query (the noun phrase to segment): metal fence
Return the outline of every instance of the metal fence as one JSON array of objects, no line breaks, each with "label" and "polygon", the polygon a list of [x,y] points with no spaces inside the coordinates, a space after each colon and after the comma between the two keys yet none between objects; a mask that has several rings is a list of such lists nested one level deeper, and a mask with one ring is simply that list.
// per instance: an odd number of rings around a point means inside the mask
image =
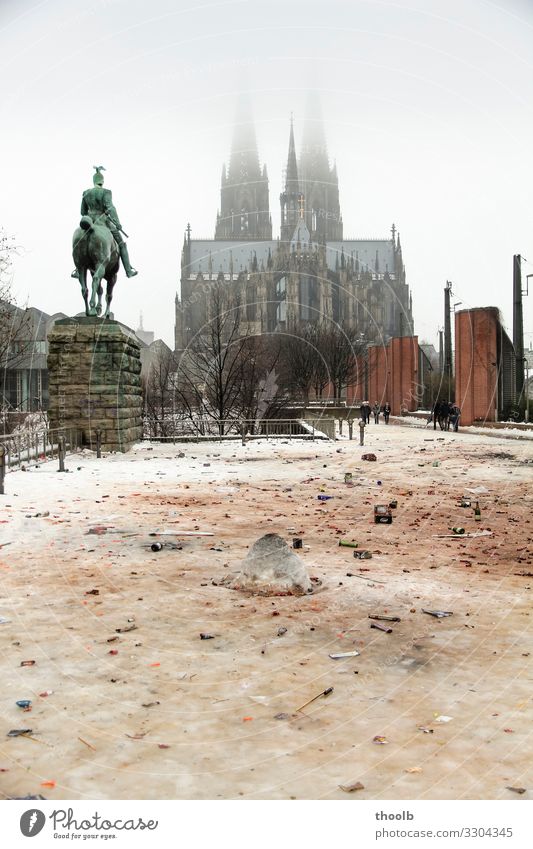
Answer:
[{"label": "metal fence", "polygon": [[64,428],[60,429],[47,429],[35,432],[29,431],[0,436],[0,479],[2,475],[2,471],[7,472],[13,469],[55,459],[59,461],[64,454],[78,452],[81,448],[81,432],[75,428]]},{"label": "metal fence", "polygon": [[304,419],[218,419],[205,417],[174,420],[162,422],[161,434],[146,433],[143,439],[147,441],[175,443],[189,441],[220,441],[240,438],[243,442],[251,439],[280,438],[316,439],[333,438],[332,419],[320,418]]}]

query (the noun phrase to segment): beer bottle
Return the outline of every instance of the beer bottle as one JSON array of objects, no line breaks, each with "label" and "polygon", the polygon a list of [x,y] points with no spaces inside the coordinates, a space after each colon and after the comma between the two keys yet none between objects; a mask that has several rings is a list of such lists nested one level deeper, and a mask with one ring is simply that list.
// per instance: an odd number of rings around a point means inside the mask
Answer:
[{"label": "beer bottle", "polygon": [[474,515],[475,521],[481,521],[481,512],[478,501],[476,501],[476,503],[474,511]]}]

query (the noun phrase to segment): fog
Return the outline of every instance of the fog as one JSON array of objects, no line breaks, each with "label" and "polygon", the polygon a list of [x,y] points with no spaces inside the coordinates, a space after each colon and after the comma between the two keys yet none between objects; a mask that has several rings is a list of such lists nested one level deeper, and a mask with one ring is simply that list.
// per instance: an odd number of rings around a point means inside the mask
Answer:
[{"label": "fog", "polygon": [[[92,184],[92,165],[102,164],[129,242],[130,256],[140,275],[128,281],[121,272],[114,296],[115,317],[136,328],[141,310],[146,328],[173,344],[174,297],[179,287],[181,245],[186,224],[191,223],[192,237],[213,238],[223,162],[228,159],[238,97],[245,91],[251,100],[261,161],[268,166],[274,234],[279,232],[279,198],[292,111],[298,149],[308,91],[316,90],[322,105],[330,159],[337,162],[345,238],[388,238],[393,221],[400,232],[417,333],[433,343],[443,322],[443,287],[451,279],[455,301],[465,306],[495,305],[501,308],[508,328],[512,317],[512,255],[525,255],[524,274],[533,273],[531,142],[533,135],[533,4],[519,0],[493,2],[446,0],[349,1],[237,0],[210,3],[163,0],[102,0],[98,2],[3,0],[0,6],[0,80],[2,115],[0,223],[21,248],[13,266],[13,285],[19,299],[48,312],[78,313],[82,305],[78,282],[72,279],[71,236],[78,221],[81,192]],[[533,299],[525,300],[526,344],[533,340]]]}]

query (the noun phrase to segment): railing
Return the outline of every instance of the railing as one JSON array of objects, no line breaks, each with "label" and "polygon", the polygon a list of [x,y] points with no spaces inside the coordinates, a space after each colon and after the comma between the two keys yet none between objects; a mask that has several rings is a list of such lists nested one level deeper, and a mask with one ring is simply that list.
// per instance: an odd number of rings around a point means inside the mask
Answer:
[{"label": "railing", "polygon": [[73,453],[81,449],[81,432],[75,428],[63,428],[61,429],[47,429],[34,432],[30,431],[0,436],[0,463],[4,468],[6,472],[18,467],[27,466],[45,461],[49,459],[60,459],[61,454]]},{"label": "railing", "polygon": [[[143,437],[143,441],[168,442],[216,440],[220,441],[240,438],[244,442],[251,439],[278,438],[321,439],[325,438],[324,430],[329,419],[317,418],[301,420],[297,419],[225,419],[199,418],[197,419],[182,419],[170,422],[166,421],[162,423],[165,433],[156,435],[148,433]],[[326,438],[332,438],[328,434]]]}]

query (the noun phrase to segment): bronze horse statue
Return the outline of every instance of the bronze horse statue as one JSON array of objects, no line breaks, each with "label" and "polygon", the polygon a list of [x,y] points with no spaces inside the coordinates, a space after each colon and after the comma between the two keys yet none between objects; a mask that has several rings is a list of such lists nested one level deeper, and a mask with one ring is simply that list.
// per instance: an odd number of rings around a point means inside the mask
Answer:
[{"label": "bronze horse statue", "polygon": [[[96,222],[88,215],[83,215],[80,221],[80,226],[75,231],[73,237],[73,258],[79,278],[87,316],[100,316],[102,311],[103,279],[107,281],[105,318],[109,318],[113,291],[116,282],[120,258],[119,249],[111,231],[105,224]],[[88,292],[87,275],[88,270],[92,275],[92,285],[90,301]]]}]

